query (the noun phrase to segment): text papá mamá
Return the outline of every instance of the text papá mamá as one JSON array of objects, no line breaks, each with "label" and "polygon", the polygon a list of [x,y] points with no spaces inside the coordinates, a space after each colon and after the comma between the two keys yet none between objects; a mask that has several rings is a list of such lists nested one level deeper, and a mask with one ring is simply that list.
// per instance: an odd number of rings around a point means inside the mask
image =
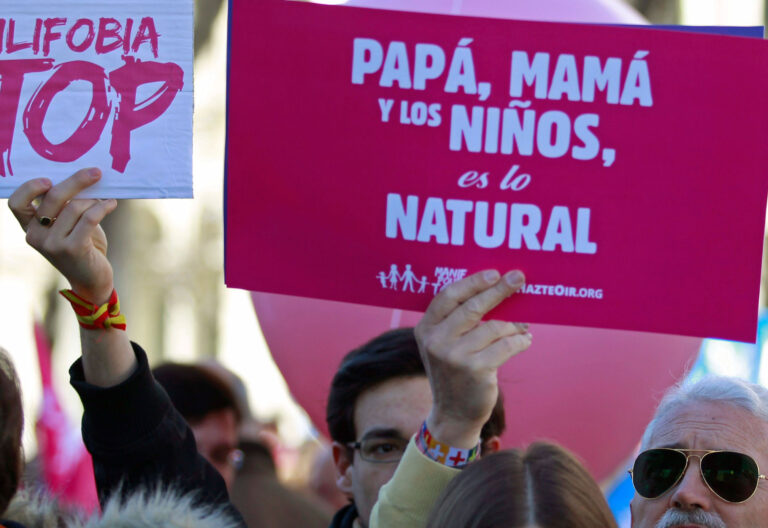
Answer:
[{"label": "text pap\u00e1 mam\u00e1", "polygon": [[[171,62],[162,62],[162,37],[153,17],[119,18],[69,18],[61,17],[30,19],[0,18],[0,176],[12,175],[12,149],[19,110],[23,107],[20,125],[26,140],[34,151],[43,158],[57,162],[73,162],[88,152],[101,140],[110,122],[109,152],[114,170],[124,173],[131,157],[131,132],[157,120],[168,109],[183,86],[184,72],[180,66]],[[44,126],[55,98],[76,87],[79,91],[88,88],[91,96],[90,105],[69,137],[55,143],[50,140]],[[30,92],[28,83],[35,87],[30,97]],[[151,85],[148,93],[142,88]]]}]

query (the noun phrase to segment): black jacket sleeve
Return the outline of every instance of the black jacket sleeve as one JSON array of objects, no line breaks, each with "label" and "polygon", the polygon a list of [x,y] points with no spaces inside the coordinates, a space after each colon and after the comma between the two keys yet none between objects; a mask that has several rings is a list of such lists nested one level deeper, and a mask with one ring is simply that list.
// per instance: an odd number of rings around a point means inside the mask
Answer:
[{"label": "black jacket sleeve", "polygon": [[70,382],[79,395],[84,407],[82,426],[84,442],[92,456],[99,499],[102,505],[118,489],[125,495],[138,490],[156,489],[158,485],[183,493],[195,493],[199,504],[223,507],[245,527],[245,522],[229,500],[225,484],[221,476],[197,451],[193,434],[186,422],[173,406],[167,394],[151,375],[146,354],[138,345],[132,344],[139,365],[136,371],[121,384],[106,389],[86,383],[81,358],[70,367]]}]

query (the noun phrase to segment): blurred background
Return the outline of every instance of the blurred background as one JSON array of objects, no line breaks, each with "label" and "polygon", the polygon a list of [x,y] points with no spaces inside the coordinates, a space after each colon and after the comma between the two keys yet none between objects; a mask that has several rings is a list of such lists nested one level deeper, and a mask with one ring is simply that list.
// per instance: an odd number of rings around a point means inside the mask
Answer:
[{"label": "blurred background", "polygon": [[[248,292],[225,289],[223,274],[223,184],[226,88],[227,4],[224,0],[196,0],[195,39],[194,200],[124,200],[104,224],[110,242],[109,255],[116,269],[117,285],[132,338],[148,349],[153,364],[165,360],[184,362],[213,358],[242,377],[253,413],[260,423],[275,434],[275,450],[279,476],[292,486],[303,487],[311,477],[311,459],[325,443],[292,397],[266,346]],[[28,460],[38,453],[32,423],[41,410],[42,390],[34,328],[36,321],[51,343],[53,386],[59,396],[66,418],[77,427],[82,410],[74,392],[68,388],[68,368],[79,352],[77,326],[68,305],[55,293],[66,286],[44,259],[26,246],[23,234],[9,210],[2,206],[0,218],[0,344],[11,353],[22,382],[27,423],[24,440]],[[766,17],[765,0],[633,0],[626,2],[655,24],[720,25],[765,25]],[[758,346],[706,340],[691,376],[711,371],[768,383],[768,361],[763,361],[764,327],[762,319]],[[622,475],[604,484],[612,506],[622,521],[631,491]]]}]

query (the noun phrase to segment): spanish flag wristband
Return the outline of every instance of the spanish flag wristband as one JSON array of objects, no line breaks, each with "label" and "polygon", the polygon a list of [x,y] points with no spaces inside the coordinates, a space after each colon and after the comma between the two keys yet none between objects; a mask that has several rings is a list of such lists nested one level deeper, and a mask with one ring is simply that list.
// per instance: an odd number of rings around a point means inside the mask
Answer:
[{"label": "spanish flag wristband", "polygon": [[104,305],[97,306],[74,293],[72,290],[61,290],[59,293],[69,301],[75,312],[79,323],[82,328],[89,329],[102,329],[113,328],[121,330],[126,330],[126,321],[125,316],[120,314],[120,304],[116,291],[113,289],[109,299]]},{"label": "spanish flag wristband", "polygon": [[450,467],[460,469],[479,457],[480,453],[480,443],[471,449],[462,449],[449,446],[438,441],[433,437],[428,429],[425,421],[422,425],[416,438],[416,444],[419,450],[426,456],[434,461]]}]

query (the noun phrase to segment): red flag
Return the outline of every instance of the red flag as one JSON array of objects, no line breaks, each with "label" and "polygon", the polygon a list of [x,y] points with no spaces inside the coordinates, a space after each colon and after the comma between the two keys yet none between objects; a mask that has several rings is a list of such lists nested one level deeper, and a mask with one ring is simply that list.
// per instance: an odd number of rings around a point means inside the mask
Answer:
[{"label": "red flag", "polygon": [[39,449],[43,482],[47,489],[63,503],[81,508],[90,513],[99,508],[91,458],[83,443],[80,429],[72,424],[62,409],[52,383],[51,353],[49,341],[43,327],[36,321],[34,328],[42,385],[43,396],[40,413],[37,419],[35,431]]}]

